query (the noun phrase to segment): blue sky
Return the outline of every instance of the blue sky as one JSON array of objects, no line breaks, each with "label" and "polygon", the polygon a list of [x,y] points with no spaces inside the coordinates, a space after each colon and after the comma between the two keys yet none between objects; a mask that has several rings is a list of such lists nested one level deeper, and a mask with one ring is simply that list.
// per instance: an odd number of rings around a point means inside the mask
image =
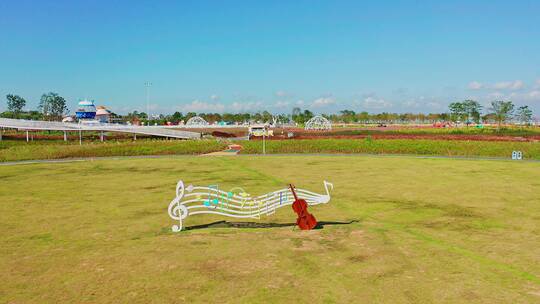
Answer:
[{"label": "blue sky", "polygon": [[[272,112],[289,112],[295,106],[321,113],[350,109],[357,111],[436,112],[446,111],[448,102],[471,97],[485,104],[494,99],[509,99],[520,105],[525,103],[540,113],[540,1],[385,1],[364,3],[357,1],[94,1],[5,1],[0,2],[0,95],[15,93],[27,98],[30,108],[35,107],[42,92],[55,91],[68,100],[70,109],[74,110],[78,100],[87,97],[122,114],[132,110],[144,111],[146,107],[144,82],[151,81],[151,112],[169,113],[174,111],[225,112],[268,110]],[[0,109],[5,109],[5,102],[1,102]]]}]

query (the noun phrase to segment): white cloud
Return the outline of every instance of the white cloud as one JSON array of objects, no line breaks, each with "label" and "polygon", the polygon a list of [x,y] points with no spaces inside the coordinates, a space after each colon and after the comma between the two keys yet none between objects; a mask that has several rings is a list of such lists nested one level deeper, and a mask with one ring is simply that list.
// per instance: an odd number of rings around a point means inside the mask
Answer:
[{"label": "white cloud", "polygon": [[162,107],[158,104],[154,104],[156,103],[153,104],[149,104],[148,107],[150,111],[154,111],[162,109],[160,108]]},{"label": "white cloud", "polygon": [[214,94],[210,96],[210,99],[214,101],[216,101],[220,99],[220,96],[215,94]]},{"label": "white cloud", "polygon": [[321,97],[313,101],[312,106],[315,107],[323,107],[332,105],[336,103],[335,99],[331,97]]},{"label": "white cloud", "polygon": [[510,100],[516,102],[535,102],[540,101],[540,89],[536,89],[531,91],[519,92],[515,92],[505,93],[500,91],[496,91],[488,94],[485,96],[488,103],[494,100]]},{"label": "white cloud", "polygon": [[372,109],[380,109],[387,108],[392,106],[392,103],[389,102],[381,98],[377,98],[373,97],[369,96],[371,97],[366,97],[362,103],[362,104],[365,108]]},{"label": "white cloud", "polygon": [[519,80],[515,80],[511,81],[505,81],[497,82],[493,84],[484,84],[477,81],[473,81],[468,84],[468,88],[472,90],[488,89],[503,90],[519,90],[524,88],[525,87],[525,83],[523,81]]},{"label": "white cloud", "polygon": [[257,111],[263,109],[263,104],[260,102],[251,101],[253,102],[234,102],[231,104],[226,104],[218,102],[214,103],[195,100],[190,103],[176,107],[176,109],[182,111],[186,112],[207,113],[215,113],[234,112],[232,113],[242,112]]},{"label": "white cloud", "polygon": [[432,101],[433,102],[430,102],[426,103],[426,106],[432,109],[441,109],[445,107],[440,103]]},{"label": "white cloud", "polygon": [[492,88],[497,89],[501,89],[518,90],[524,88],[524,84],[523,81],[519,80],[516,80],[512,81],[507,81],[495,83],[492,87]]},{"label": "white cloud", "polygon": [[224,104],[218,103],[210,103],[197,100],[195,100],[190,103],[179,107],[182,111],[189,112],[223,112],[225,108]]},{"label": "white cloud", "polygon": [[534,89],[535,88],[536,89],[540,89],[540,79],[537,79],[535,83]]},{"label": "white cloud", "polygon": [[496,99],[500,99],[505,97],[505,94],[501,92],[497,91],[490,93],[488,95],[489,98]]},{"label": "white cloud", "polygon": [[284,91],[280,90],[275,92],[275,96],[280,97],[289,97],[290,95],[290,94]]},{"label": "white cloud", "polygon": [[263,106],[262,102],[254,101],[252,102],[233,102],[231,106],[227,108],[228,111],[235,112],[246,112],[260,110]]},{"label": "white cloud", "polygon": [[403,102],[403,106],[407,107],[408,108],[417,108],[421,105],[418,102],[414,101],[410,100],[412,101],[409,101]]},{"label": "white cloud", "polygon": [[274,105],[274,107],[279,108],[285,108],[289,106],[290,105],[289,102],[285,101],[277,101]]},{"label": "white cloud", "polygon": [[478,90],[483,88],[484,86],[483,84],[477,81],[473,81],[469,83],[468,88],[472,90]]},{"label": "white cloud", "polygon": [[303,106],[305,104],[304,100],[298,100],[297,102],[296,100],[296,105],[299,106]]},{"label": "white cloud", "polygon": [[540,92],[539,90],[536,90],[532,91],[528,93],[528,97],[532,99],[540,99]]}]

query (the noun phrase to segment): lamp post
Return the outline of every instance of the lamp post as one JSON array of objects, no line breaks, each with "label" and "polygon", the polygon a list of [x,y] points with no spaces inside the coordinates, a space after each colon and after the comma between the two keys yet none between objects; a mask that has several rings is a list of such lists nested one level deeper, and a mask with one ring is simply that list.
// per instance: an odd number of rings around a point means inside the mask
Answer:
[{"label": "lamp post", "polygon": [[147,126],[151,125],[150,124],[150,117],[149,102],[150,92],[150,88],[152,85],[152,83],[148,81],[144,83],[146,90],[146,97],[147,115]]},{"label": "lamp post", "polygon": [[267,154],[266,153],[265,141],[265,137],[267,133],[267,129],[266,126],[264,126],[263,131],[263,155]]}]

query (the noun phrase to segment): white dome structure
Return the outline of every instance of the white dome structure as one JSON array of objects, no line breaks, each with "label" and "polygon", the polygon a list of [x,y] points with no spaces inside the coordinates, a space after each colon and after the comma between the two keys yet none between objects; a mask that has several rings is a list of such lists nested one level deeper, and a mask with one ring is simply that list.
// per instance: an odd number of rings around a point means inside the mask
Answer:
[{"label": "white dome structure", "polygon": [[322,116],[321,115],[317,115],[310,119],[305,125],[305,130],[331,130],[332,127],[330,121]]},{"label": "white dome structure", "polygon": [[186,122],[186,126],[207,126],[208,124],[208,122],[203,119],[203,118],[199,116],[195,116],[191,118]]}]

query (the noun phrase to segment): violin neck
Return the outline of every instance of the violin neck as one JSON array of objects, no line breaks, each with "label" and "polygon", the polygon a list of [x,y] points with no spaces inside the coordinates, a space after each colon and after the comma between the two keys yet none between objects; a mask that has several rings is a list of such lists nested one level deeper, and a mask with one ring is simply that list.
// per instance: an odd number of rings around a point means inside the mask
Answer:
[{"label": "violin neck", "polygon": [[289,185],[292,193],[296,201],[297,199],[298,201],[297,195],[294,188],[294,185],[291,184]]}]

